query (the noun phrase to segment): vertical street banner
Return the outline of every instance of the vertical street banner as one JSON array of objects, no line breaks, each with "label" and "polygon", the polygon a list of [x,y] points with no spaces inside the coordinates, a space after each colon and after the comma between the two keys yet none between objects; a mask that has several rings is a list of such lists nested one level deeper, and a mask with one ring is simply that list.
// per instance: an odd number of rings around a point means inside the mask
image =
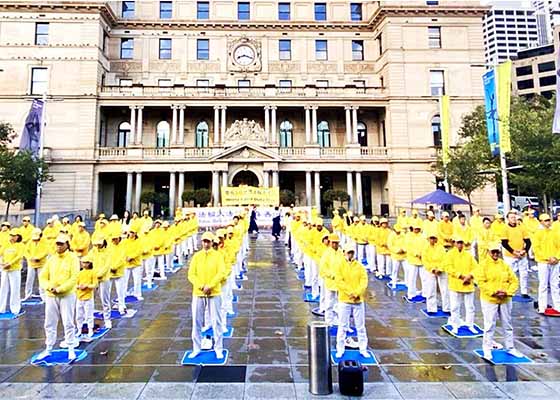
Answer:
[{"label": "vertical street banner", "polygon": [[558,54],[556,64],[556,102],[554,119],[553,124],[553,133],[560,134],[560,50],[557,49]]},{"label": "vertical street banner", "polygon": [[32,103],[29,113],[26,119],[20,142],[19,149],[21,151],[30,151],[35,157],[39,156],[40,145],[41,125],[43,123],[42,118],[42,113],[44,105],[42,100],[35,99]]},{"label": "vertical street banner", "polygon": [[450,134],[450,99],[448,95],[444,95],[440,97],[440,106],[441,128],[442,157],[443,164],[446,165],[449,163]]},{"label": "vertical street banner", "polygon": [[493,69],[483,74],[483,81],[485,101],[485,108],[487,131],[490,148],[493,156],[498,156],[500,152],[499,143],[499,134],[497,102],[496,79],[495,69]]},{"label": "vertical street banner", "polygon": [[506,61],[497,67],[497,95],[498,124],[499,130],[500,148],[503,153],[511,152],[510,125],[511,95],[511,89],[512,61]]}]

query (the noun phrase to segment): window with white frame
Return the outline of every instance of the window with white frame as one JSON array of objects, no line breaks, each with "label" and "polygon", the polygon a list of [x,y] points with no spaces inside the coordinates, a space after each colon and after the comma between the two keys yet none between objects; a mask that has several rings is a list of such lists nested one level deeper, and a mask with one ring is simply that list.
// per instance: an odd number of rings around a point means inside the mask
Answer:
[{"label": "window with white frame", "polygon": [[48,91],[48,69],[45,67],[32,67],[31,72],[30,93],[33,95],[42,95]]},{"label": "window with white frame", "polygon": [[430,94],[433,96],[440,96],[445,95],[445,91],[444,70],[430,70]]}]

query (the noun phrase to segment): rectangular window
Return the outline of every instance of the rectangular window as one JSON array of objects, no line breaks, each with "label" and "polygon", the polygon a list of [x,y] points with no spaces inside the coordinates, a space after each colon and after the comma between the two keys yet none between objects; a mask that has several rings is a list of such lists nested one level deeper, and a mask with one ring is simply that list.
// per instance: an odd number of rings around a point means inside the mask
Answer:
[{"label": "rectangular window", "polygon": [[243,80],[238,80],[238,89],[239,93],[248,93],[250,88],[251,84],[250,80],[245,80],[245,79]]},{"label": "rectangular window", "polygon": [[364,40],[352,40],[352,60],[355,61],[362,61],[364,60],[363,41]]},{"label": "rectangular window", "polygon": [[327,10],[326,3],[315,3],[314,6],[315,21],[326,21],[327,19]]},{"label": "rectangular window", "polygon": [[326,93],[329,86],[329,81],[327,80],[317,80],[316,83],[316,87],[318,92],[322,93]]},{"label": "rectangular window", "polygon": [[48,45],[49,23],[36,23],[35,26],[35,45]]},{"label": "rectangular window", "polygon": [[121,38],[120,58],[123,59],[133,59],[134,53],[134,39],[130,38]]},{"label": "rectangular window", "polygon": [[35,67],[31,69],[31,84],[30,93],[34,95],[41,95],[48,91],[48,69],[43,67]]},{"label": "rectangular window", "polygon": [[108,36],[106,32],[104,32],[103,35],[102,50],[103,54],[107,55],[108,45]]},{"label": "rectangular window", "polygon": [[437,0],[427,0],[426,3],[426,5],[431,6],[435,6],[439,5],[439,1]]},{"label": "rectangular window", "polygon": [[316,40],[315,43],[315,50],[316,60],[319,61],[324,61],[328,60],[328,55],[327,40]]},{"label": "rectangular window", "polygon": [[354,21],[362,21],[362,4],[360,3],[351,3],[350,6],[351,20]]},{"label": "rectangular window", "polygon": [[538,69],[539,73],[552,71],[555,70],[555,62],[553,61],[549,61],[551,62],[547,62],[538,64]]},{"label": "rectangular window", "polygon": [[279,83],[280,92],[283,93],[289,93],[291,92],[292,84],[292,80],[280,80]]},{"label": "rectangular window", "polygon": [[159,39],[159,59],[164,59],[168,60],[172,58],[172,39]]},{"label": "rectangular window", "polygon": [[171,19],[172,17],[172,1],[160,1],[160,19]]},{"label": "rectangular window", "polygon": [[197,39],[197,60],[209,60],[209,39]]},{"label": "rectangular window", "polygon": [[430,70],[430,92],[432,96],[438,96],[445,95],[444,72],[443,70]]},{"label": "rectangular window", "polygon": [[200,1],[202,2],[197,2],[197,19],[201,20],[205,20],[209,19],[209,2],[203,1],[205,2]]},{"label": "rectangular window", "polygon": [[121,14],[122,18],[128,18],[126,19],[134,18],[135,14],[135,1],[122,1],[122,7]]},{"label": "rectangular window", "polygon": [[291,40],[287,39],[281,39],[283,40],[279,40],[279,60],[291,60]]},{"label": "rectangular window", "polygon": [[439,27],[428,27],[429,47],[430,48],[441,48],[441,28]]},{"label": "rectangular window", "polygon": [[278,6],[278,16],[279,20],[286,20],[286,21],[291,19],[290,4],[291,3],[279,3]]},{"label": "rectangular window", "polygon": [[534,84],[533,79],[529,79],[529,80],[518,81],[517,84],[517,86],[519,90],[530,89],[534,88]]},{"label": "rectangular window", "polygon": [[250,18],[250,3],[248,2],[239,2],[238,5],[238,20],[249,20]]},{"label": "rectangular window", "polygon": [[119,81],[119,85],[122,87],[128,87],[132,86],[132,79],[120,79]]},{"label": "rectangular window", "polygon": [[383,39],[382,34],[379,34],[376,40],[378,47],[379,55],[381,56],[383,53]]},{"label": "rectangular window", "polygon": [[542,86],[546,86],[555,85],[556,83],[556,75],[549,75],[551,76],[547,76],[539,78],[539,84],[542,88]]},{"label": "rectangular window", "polygon": [[516,75],[518,76],[522,76],[529,75],[533,73],[532,66],[530,65],[526,65],[528,66],[524,66],[518,67],[516,69]]},{"label": "rectangular window", "polygon": [[158,86],[161,87],[167,87],[167,88],[172,86],[172,82],[171,79],[159,79],[158,82]]},{"label": "rectangular window", "polygon": [[199,93],[208,93],[208,89],[210,85],[209,80],[207,79],[197,79],[196,84]]}]

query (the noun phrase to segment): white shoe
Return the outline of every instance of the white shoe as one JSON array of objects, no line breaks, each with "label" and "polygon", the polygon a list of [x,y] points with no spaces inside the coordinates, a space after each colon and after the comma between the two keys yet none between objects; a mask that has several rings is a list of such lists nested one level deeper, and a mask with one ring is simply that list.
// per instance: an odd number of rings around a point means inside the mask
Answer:
[{"label": "white shoe", "polygon": [[365,358],[370,358],[370,354],[367,351],[363,350],[365,351],[360,351],[360,355]]},{"label": "white shoe", "polygon": [[193,359],[191,358],[196,358],[200,353],[199,349],[198,351],[194,351],[190,353],[192,354],[189,354],[188,358]]},{"label": "white shoe", "polygon": [[137,300],[141,301],[145,299],[141,296],[139,296],[138,298],[137,296]]},{"label": "white shoe", "polygon": [[504,346],[497,342],[493,341],[492,346],[493,349],[500,350],[504,348]]},{"label": "white shoe", "polygon": [[110,320],[105,320],[104,323],[105,328],[110,329],[112,329],[112,321]]},{"label": "white shoe", "polygon": [[507,352],[510,355],[517,358],[521,358],[526,357],[521,352],[514,348],[510,349],[508,349]]},{"label": "white shoe", "polygon": [[335,358],[342,358],[344,354],[344,351],[340,352],[341,351],[337,351],[335,355]]},{"label": "white shoe", "polygon": [[87,336],[88,338],[92,338],[94,334],[94,333],[93,329],[88,329],[88,333]]},{"label": "white shoe", "polygon": [[479,332],[473,327],[475,326],[472,326],[468,327],[468,330],[473,334],[479,334]]},{"label": "white shoe", "polygon": [[42,360],[48,357],[52,354],[50,349],[46,349],[39,353],[39,354],[36,358],[37,362],[38,361]]},{"label": "white shoe", "polygon": [[59,347],[64,349],[68,348],[68,345],[66,341],[64,340],[60,342]]},{"label": "white shoe", "polygon": [[224,358],[223,351],[224,350],[215,350],[216,358],[220,360]]},{"label": "white shoe", "polygon": [[68,351],[68,360],[70,361],[74,361],[77,357],[74,348],[69,348]]},{"label": "white shoe", "polygon": [[201,348],[204,350],[209,350],[212,348],[213,344],[212,339],[206,338],[204,338],[201,342]]},{"label": "white shoe", "polygon": [[484,350],[483,353],[483,358],[487,360],[492,360],[492,352],[489,350]]}]

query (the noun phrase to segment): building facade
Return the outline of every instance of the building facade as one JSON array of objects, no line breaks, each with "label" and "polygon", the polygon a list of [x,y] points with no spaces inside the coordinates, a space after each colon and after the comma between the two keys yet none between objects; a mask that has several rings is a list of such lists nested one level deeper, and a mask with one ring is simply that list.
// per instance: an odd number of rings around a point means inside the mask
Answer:
[{"label": "building facade", "polygon": [[[223,1],[91,1],[0,1],[0,119],[21,130],[32,98],[48,93],[45,152],[54,180],[46,184],[41,212],[71,209],[110,213],[142,209],[141,194],[147,191],[169,193],[169,209],[176,208],[184,190],[207,188],[213,193],[213,203],[220,204],[219,186],[245,184],[278,187],[294,191],[298,205],[317,205],[324,214],[329,211],[320,194],[330,188],[346,190],[351,194],[351,209],[369,214],[393,213],[397,207],[410,207],[411,200],[436,188],[437,183],[430,169],[440,145],[439,95],[451,95],[452,144],[456,142],[462,116],[482,102],[484,61],[482,19],[487,9],[474,2],[441,1],[436,5],[423,1],[352,2],[332,0],[321,2]],[[495,189],[486,188],[475,195],[474,202],[491,213],[496,205]]]},{"label": "building facade", "polygon": [[517,59],[513,61],[513,71],[514,76],[513,85],[513,91],[514,95],[527,96],[538,94],[542,95],[550,99],[555,94],[557,77],[555,47],[553,43],[548,45],[531,48],[519,52]]},{"label": "building facade", "polygon": [[560,0],[531,0],[531,4],[535,10],[539,28],[539,45],[549,44],[553,42],[553,36],[555,27],[560,25]]}]

